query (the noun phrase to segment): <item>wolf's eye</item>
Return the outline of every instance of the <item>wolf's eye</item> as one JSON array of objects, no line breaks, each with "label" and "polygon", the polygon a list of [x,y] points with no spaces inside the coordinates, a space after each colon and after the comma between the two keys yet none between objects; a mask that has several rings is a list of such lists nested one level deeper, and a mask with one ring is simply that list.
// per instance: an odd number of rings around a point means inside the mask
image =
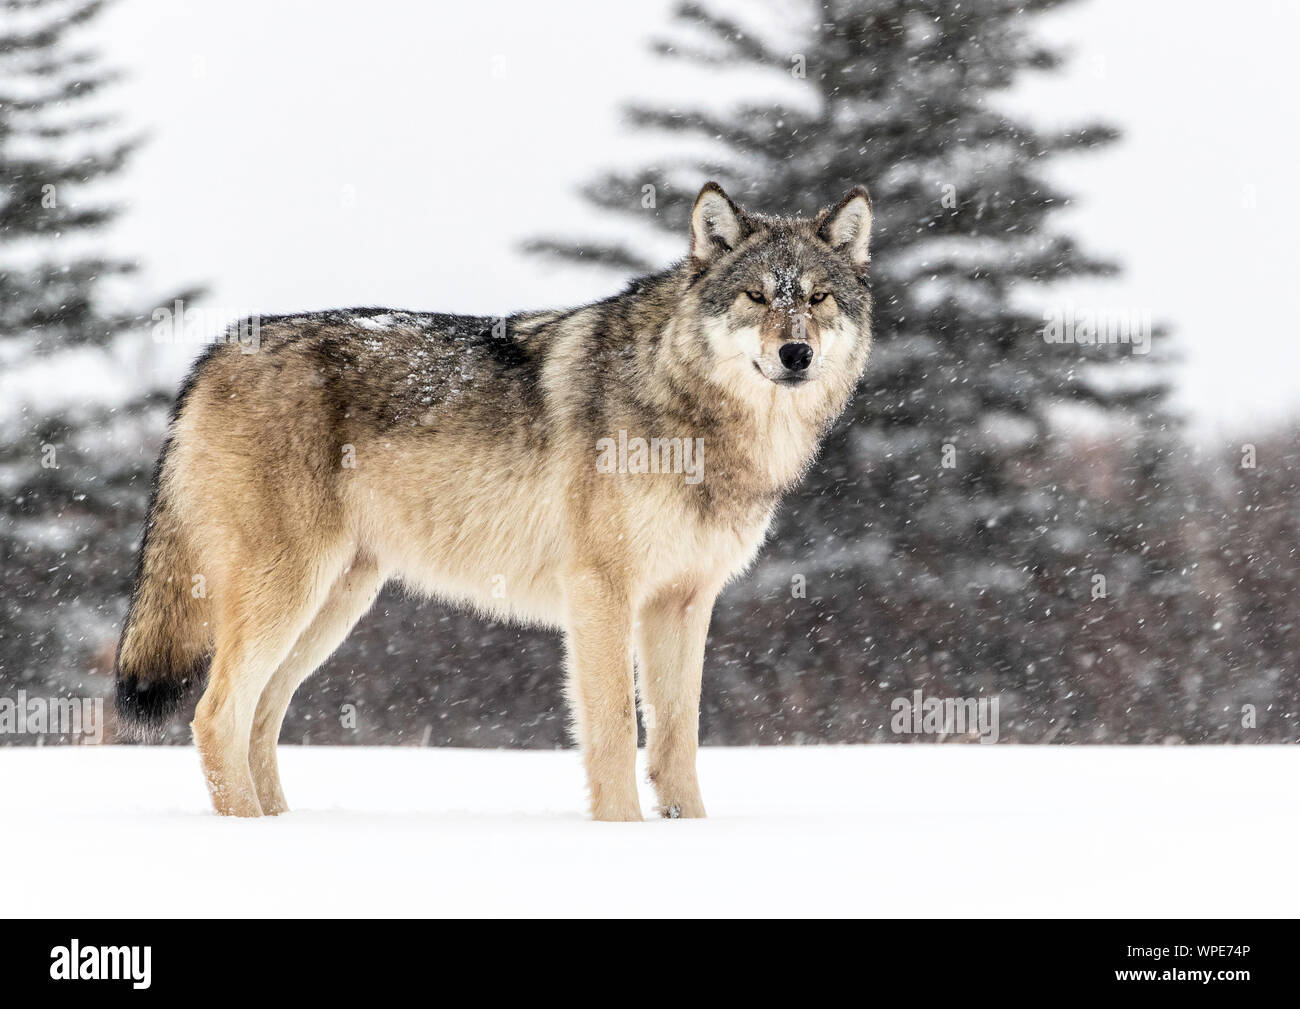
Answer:
[{"label": "wolf's eye", "polygon": [[810,298],[810,304],[816,305],[824,301],[828,296],[830,292],[814,292]]},{"label": "wolf's eye", "polygon": [[755,290],[747,290],[746,293],[750,300],[758,304],[763,304],[767,302],[763,292]]}]

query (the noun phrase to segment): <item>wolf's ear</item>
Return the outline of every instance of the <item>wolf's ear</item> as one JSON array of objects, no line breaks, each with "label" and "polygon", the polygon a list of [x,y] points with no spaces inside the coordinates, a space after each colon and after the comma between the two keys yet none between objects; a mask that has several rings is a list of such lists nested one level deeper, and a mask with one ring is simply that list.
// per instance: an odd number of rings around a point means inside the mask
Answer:
[{"label": "wolf's ear", "polygon": [[822,211],[817,220],[818,236],[847,257],[858,271],[865,269],[869,259],[869,239],[872,216],[870,196],[864,186],[856,186],[834,207]]},{"label": "wolf's ear", "polygon": [[690,255],[697,263],[707,263],[735,248],[754,228],[742,211],[716,182],[709,181],[702,188],[695,202],[691,217],[691,238]]}]

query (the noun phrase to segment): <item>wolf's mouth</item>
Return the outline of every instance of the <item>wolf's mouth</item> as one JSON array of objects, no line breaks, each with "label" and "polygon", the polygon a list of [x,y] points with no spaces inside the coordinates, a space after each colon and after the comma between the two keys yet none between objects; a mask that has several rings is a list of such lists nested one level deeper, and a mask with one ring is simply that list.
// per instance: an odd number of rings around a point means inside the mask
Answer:
[{"label": "wolf's mouth", "polygon": [[754,369],[764,378],[778,385],[789,386],[798,386],[808,381],[808,377],[806,373],[789,373],[770,378],[762,369],[758,362],[752,362]]}]

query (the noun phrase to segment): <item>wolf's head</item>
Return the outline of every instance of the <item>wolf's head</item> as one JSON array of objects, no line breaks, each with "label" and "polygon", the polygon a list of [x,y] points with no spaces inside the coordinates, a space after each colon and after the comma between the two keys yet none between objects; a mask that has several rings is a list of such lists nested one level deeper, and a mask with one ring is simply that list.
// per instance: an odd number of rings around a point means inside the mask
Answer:
[{"label": "wolf's head", "polygon": [[839,386],[855,383],[865,363],[869,340],[870,301],[866,281],[872,207],[865,187],[855,187],[838,204],[809,219],[779,219],[746,213],[713,181],[702,188],[691,214],[690,285],[697,333],[708,345],[717,381],[742,394],[770,393],[774,385],[796,391],[829,382]]}]

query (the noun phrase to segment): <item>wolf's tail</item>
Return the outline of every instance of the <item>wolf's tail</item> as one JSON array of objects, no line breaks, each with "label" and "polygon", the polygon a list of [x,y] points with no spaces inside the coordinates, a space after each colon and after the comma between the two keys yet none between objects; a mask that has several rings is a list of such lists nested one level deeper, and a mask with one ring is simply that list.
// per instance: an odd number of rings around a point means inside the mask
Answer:
[{"label": "wolf's tail", "polygon": [[170,438],[159,460],[129,608],[116,656],[116,708],[119,725],[139,739],[157,738],[189,694],[205,680],[211,652],[210,603],[188,530],[176,506],[175,465]]}]

